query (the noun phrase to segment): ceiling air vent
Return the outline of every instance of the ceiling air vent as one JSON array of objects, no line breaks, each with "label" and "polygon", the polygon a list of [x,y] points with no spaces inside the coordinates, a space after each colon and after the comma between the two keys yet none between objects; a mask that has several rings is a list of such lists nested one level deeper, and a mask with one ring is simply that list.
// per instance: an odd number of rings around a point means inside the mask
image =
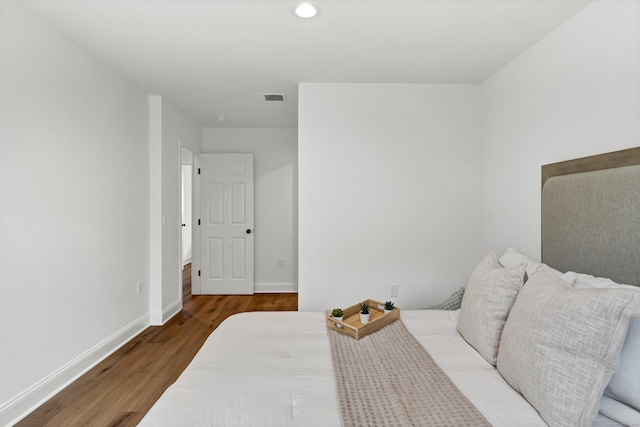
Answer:
[{"label": "ceiling air vent", "polygon": [[261,94],[264,96],[265,101],[272,102],[284,102],[285,100],[284,94],[276,93],[265,93]]}]

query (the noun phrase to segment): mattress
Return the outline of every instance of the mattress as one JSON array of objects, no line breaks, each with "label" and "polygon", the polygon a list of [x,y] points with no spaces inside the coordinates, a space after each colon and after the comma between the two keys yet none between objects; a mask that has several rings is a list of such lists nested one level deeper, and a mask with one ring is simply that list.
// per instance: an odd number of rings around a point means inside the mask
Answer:
[{"label": "mattress", "polygon": [[[254,312],[234,315],[225,320],[209,337],[191,363],[174,384],[167,389],[141,422],[139,426],[340,426],[341,422],[327,334],[336,332],[327,330],[322,312]],[[404,310],[400,316],[407,328],[425,348],[456,385],[493,426],[546,426],[535,410],[506,383],[495,369],[484,360],[456,331],[458,311],[420,310]]]}]

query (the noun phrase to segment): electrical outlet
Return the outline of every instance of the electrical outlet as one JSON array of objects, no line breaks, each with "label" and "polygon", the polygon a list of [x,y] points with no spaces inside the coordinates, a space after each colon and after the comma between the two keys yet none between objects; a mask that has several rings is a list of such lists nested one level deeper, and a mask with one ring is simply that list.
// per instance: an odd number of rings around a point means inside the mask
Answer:
[{"label": "electrical outlet", "polygon": [[136,285],[136,290],[138,296],[141,293],[142,281],[138,281]]},{"label": "electrical outlet", "polygon": [[398,295],[398,284],[390,284],[389,287],[390,297],[397,297]]},{"label": "electrical outlet", "polygon": [[285,259],[283,258],[279,258],[278,262],[278,266],[282,268],[283,267],[285,267]]}]

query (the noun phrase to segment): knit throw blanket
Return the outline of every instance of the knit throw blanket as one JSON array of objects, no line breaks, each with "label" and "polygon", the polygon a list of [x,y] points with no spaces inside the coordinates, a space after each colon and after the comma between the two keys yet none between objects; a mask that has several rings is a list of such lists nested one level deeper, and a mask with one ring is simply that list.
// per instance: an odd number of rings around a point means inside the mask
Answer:
[{"label": "knit throw blanket", "polygon": [[491,426],[486,420],[437,365],[428,353],[409,332],[400,319],[374,333],[357,340],[328,329],[334,371],[344,427],[377,426],[432,426],[436,427],[451,426]]}]

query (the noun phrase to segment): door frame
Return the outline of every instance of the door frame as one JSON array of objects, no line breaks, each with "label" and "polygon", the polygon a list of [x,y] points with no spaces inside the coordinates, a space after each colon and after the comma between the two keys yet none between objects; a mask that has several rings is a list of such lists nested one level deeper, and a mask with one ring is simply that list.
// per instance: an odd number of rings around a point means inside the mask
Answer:
[{"label": "door frame", "polygon": [[201,166],[200,157],[196,154],[193,159],[192,180],[192,225],[192,268],[191,273],[192,279],[192,294],[201,294],[201,279],[198,273],[200,270],[201,257],[200,250],[201,237],[200,228],[195,225],[200,215],[200,196],[201,186],[200,179],[196,179],[195,176],[200,170]]}]

